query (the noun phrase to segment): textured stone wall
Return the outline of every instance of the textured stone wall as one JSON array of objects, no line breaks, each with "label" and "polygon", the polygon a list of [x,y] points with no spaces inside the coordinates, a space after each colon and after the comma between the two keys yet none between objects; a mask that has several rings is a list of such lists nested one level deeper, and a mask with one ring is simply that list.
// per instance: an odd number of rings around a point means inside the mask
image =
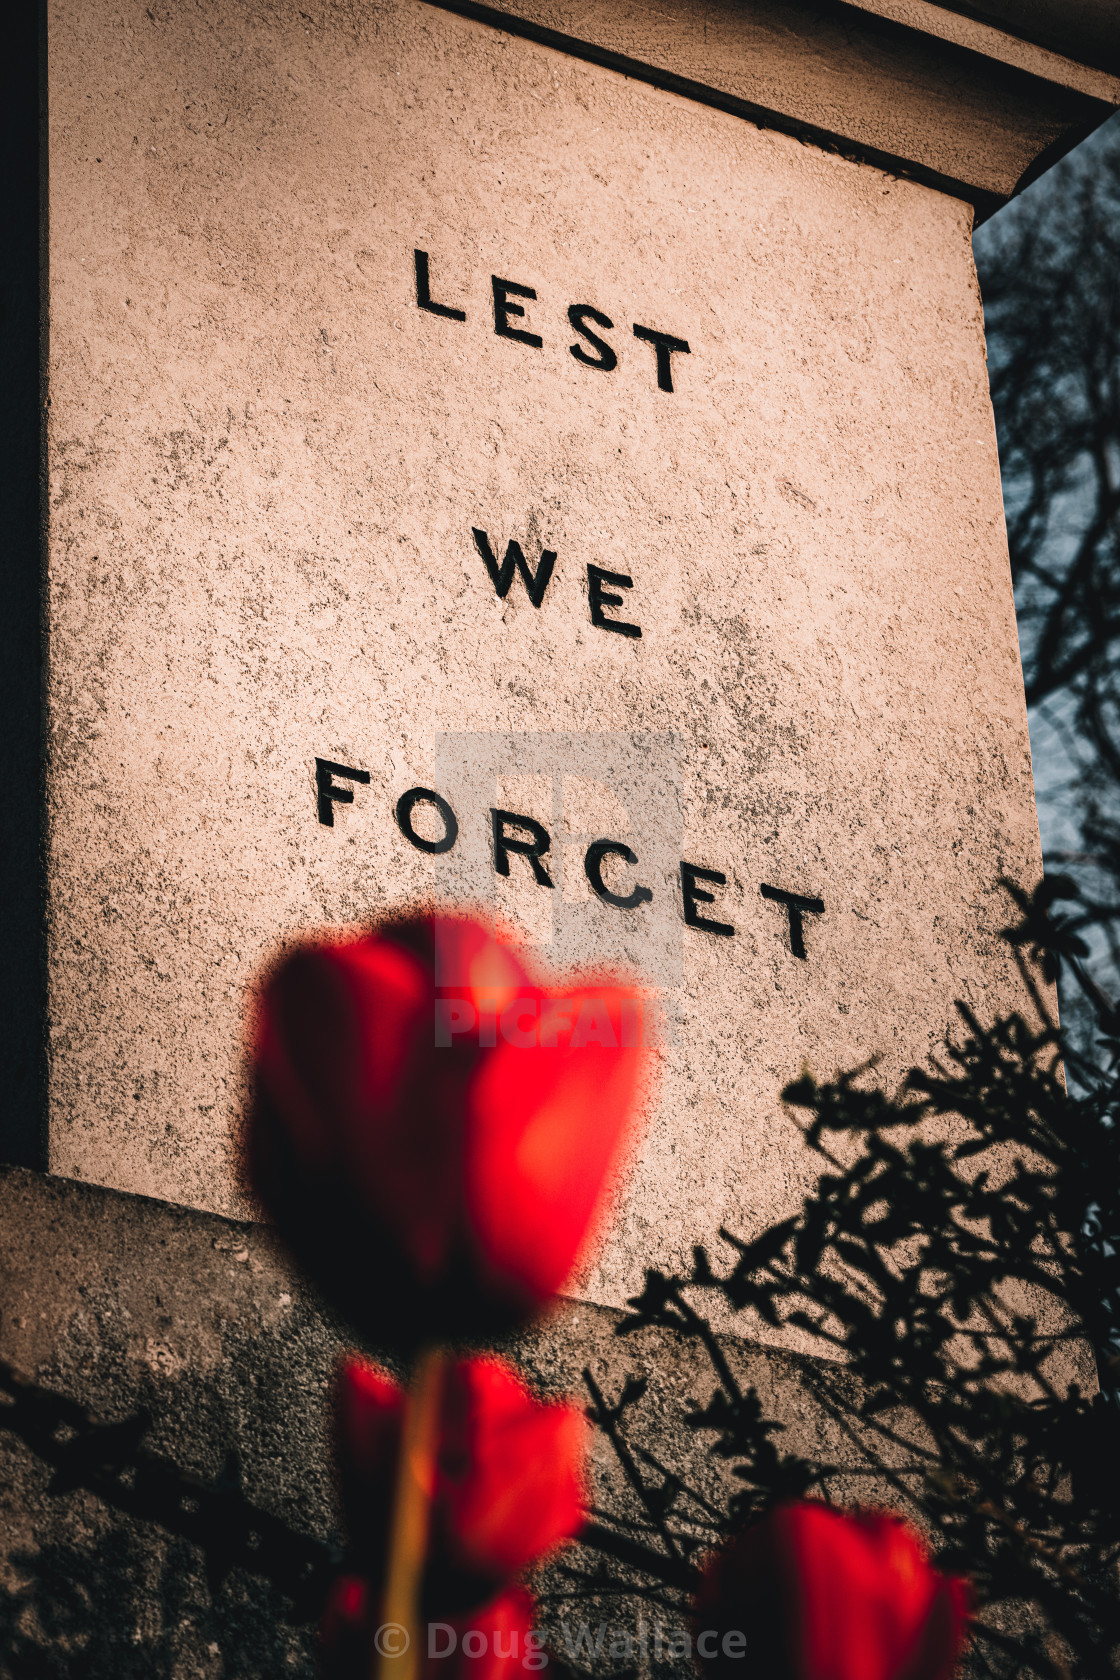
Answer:
[{"label": "textured stone wall", "polygon": [[[540,957],[583,966],[623,962],[659,981],[672,1028],[645,1151],[590,1298],[618,1306],[651,1260],[670,1263],[722,1223],[747,1232],[791,1205],[803,1180],[799,1137],[777,1094],[806,1060],[821,1074],[881,1054],[887,1078],[942,1033],[959,995],[983,1010],[1008,1002],[1015,979],[998,940],[1001,870],[1030,882],[1041,866],[967,204],[416,0],[303,12],[283,4],[150,8],[132,0],[54,0],[50,40],[49,800],[50,1166],[59,1173],[232,1215],[247,1213],[236,1184],[241,1044],[250,980],[284,939],[310,926],[355,924],[408,898],[484,899]],[[460,830],[454,850],[433,856],[409,843],[393,816],[397,799],[417,784],[452,800]],[[507,880],[494,872],[489,808],[528,815],[550,834],[551,889],[516,855]],[[625,912],[592,896],[582,867],[587,842],[605,836],[631,845],[639,865],[607,880],[649,885],[652,902]],[[518,576],[500,599],[473,531],[501,558],[510,539],[558,558],[539,608]],[[316,757],[368,773],[349,804],[318,820]],[[721,876],[693,906],[735,933],[686,924],[681,861]],[[763,884],[816,900],[798,957],[786,910]],[[594,567],[630,579],[598,614]],[[660,384],[656,347],[635,326],[678,339]],[[414,250],[427,252],[431,309],[421,308]],[[430,806],[419,809],[420,838],[442,832]]]},{"label": "textured stone wall", "polygon": [[[887,1079],[939,1038],[960,995],[984,1013],[1012,1000],[997,875],[1031,881],[1041,867],[967,202],[892,172],[889,157],[990,207],[1036,156],[1113,95],[1099,74],[1046,66],[1026,43],[998,63],[883,19],[817,5],[645,7],[516,0],[508,31],[412,0],[325,4],[48,0],[46,732],[49,1160],[54,1176],[0,1169],[0,1359],[33,1385],[0,1392],[0,1674],[14,1679],[311,1675],[316,1648],[307,1606],[261,1573],[269,1547],[325,1570],[340,1538],[326,1429],[329,1382],[347,1333],[291,1272],[238,1187],[242,1048],[254,976],[286,940],[309,928],[358,924],[404,901],[483,902],[533,961],[631,967],[655,982],[668,1026],[644,1150],[604,1261],[557,1318],[508,1350],[547,1393],[579,1393],[585,1366],[610,1399],[633,1372],[649,1379],[634,1428],[670,1471],[712,1491],[715,1472],[682,1417],[708,1388],[694,1350],[663,1334],[617,1339],[618,1309],[650,1263],[669,1265],[724,1223],[746,1234],[797,1204],[808,1164],[778,1091],[806,1060],[822,1075],[879,1054]],[[788,1428],[782,1444],[837,1461],[837,1495],[866,1497],[854,1450],[820,1411],[812,1363],[728,1334],[723,1352]],[[411,843],[393,812],[410,787],[436,789],[457,814],[456,845],[437,854]],[[518,855],[496,875],[491,808],[518,813],[548,832],[548,888]],[[653,898],[627,912],[592,893],[586,846],[604,836],[632,847],[638,864],[605,869],[616,896],[638,880]],[[255,1512],[258,1565],[233,1567],[196,1523],[217,1502],[239,1534]],[[535,606],[520,574],[499,595],[490,573],[512,540],[555,567]],[[22,1160],[37,1159],[30,1031],[17,1044]],[[542,1583],[548,1622],[592,1599],[559,1566]],[[26,586],[16,689],[35,696],[34,614]],[[625,1478],[599,1441],[596,1497],[625,1507]],[[25,715],[15,763],[24,790],[38,718]],[[802,930],[764,886],[812,899]],[[412,841],[442,832],[431,804],[419,804]],[[26,799],[7,815],[37,855]]]}]

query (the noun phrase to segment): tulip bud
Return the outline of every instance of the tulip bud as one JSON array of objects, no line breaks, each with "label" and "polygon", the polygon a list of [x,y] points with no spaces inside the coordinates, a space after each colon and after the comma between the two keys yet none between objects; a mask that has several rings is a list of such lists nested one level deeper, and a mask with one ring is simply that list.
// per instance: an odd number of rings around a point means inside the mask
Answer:
[{"label": "tulip bud", "polygon": [[640,1042],[641,995],[623,986],[585,985],[559,996],[537,985],[479,921],[426,915],[386,924],[365,937],[299,945],[268,976],[261,995],[247,1152],[252,1183],[299,1260],[328,1297],[374,1340],[412,1348],[440,1341],[491,1338],[516,1326],[549,1303],[583,1259],[632,1137],[647,1053]]},{"label": "tulip bud", "polygon": [[[448,1372],[443,1387],[430,1514],[430,1539],[422,1602],[430,1613],[460,1613],[490,1598],[515,1575],[579,1532],[585,1518],[585,1464],[590,1426],[575,1406],[537,1401],[513,1369],[495,1358],[461,1360]],[[336,1439],[343,1503],[355,1555],[373,1580],[381,1581],[404,1409],[404,1391],[370,1363],[350,1357],[341,1368],[336,1396]]]},{"label": "tulip bud", "polygon": [[747,1675],[766,1675],[768,1680],[948,1680],[965,1643],[970,1594],[966,1581],[941,1574],[932,1564],[923,1539],[897,1516],[877,1511],[845,1512],[817,1502],[782,1505],[709,1558],[696,1602],[697,1654],[711,1680],[740,1680]]}]

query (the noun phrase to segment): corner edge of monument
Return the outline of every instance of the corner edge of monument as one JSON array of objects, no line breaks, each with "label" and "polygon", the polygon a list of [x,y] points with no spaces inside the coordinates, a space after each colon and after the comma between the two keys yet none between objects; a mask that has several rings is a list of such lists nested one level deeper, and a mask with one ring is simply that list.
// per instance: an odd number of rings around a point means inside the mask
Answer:
[{"label": "corner edge of monument", "polygon": [[702,0],[677,0],[670,15],[643,0],[621,7],[612,0],[588,0],[576,20],[558,0],[423,0],[432,5],[596,64],[969,202],[981,223],[1120,108],[1120,22],[1101,15],[1097,32],[1064,18],[1057,0],[996,0],[982,11],[959,0],[827,0],[815,6],[748,0],[735,7],[713,7]]}]

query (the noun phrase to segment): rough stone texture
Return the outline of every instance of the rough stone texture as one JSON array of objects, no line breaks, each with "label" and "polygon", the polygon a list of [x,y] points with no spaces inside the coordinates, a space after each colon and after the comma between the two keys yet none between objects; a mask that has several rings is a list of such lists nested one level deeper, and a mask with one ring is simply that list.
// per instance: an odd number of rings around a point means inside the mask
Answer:
[{"label": "rough stone texture", "polygon": [[[346,1335],[286,1267],[264,1228],[16,1169],[0,1170],[0,1359],[15,1364],[42,1386],[81,1402],[107,1424],[148,1408],[154,1422],[144,1443],[186,1471],[211,1479],[234,1448],[241,1456],[245,1491],[254,1504],[319,1539],[339,1539],[325,1424],[331,1375]],[[53,1492],[46,1467],[6,1430],[0,1401],[0,1674],[7,1680],[178,1680],[190,1676],[309,1676],[315,1672],[315,1630],[286,1620],[291,1604],[257,1578],[238,1570],[212,1589],[201,1550],[152,1523],[123,1518],[86,1491]],[[714,1472],[681,1420],[690,1402],[706,1398],[707,1378],[690,1349],[665,1335],[647,1333],[622,1343],[613,1335],[616,1313],[579,1303],[511,1351],[545,1393],[576,1393],[586,1364],[609,1397],[616,1399],[628,1371],[644,1371],[651,1384],[635,1418],[642,1442],[672,1469],[711,1491]],[[723,1345],[737,1367],[789,1426],[788,1445],[847,1457],[801,1383],[804,1362],[727,1338]],[[591,1614],[586,1598],[556,1571],[542,1586],[546,1623],[557,1631]],[[616,1510],[626,1496],[602,1440],[597,1443],[596,1495]],[[838,1477],[836,1492],[853,1493]]]},{"label": "rough stone texture", "polygon": [[[1032,881],[1041,868],[968,206],[708,108],[421,4],[146,7],[137,0],[58,0],[51,10],[49,712],[51,1169],[62,1174],[238,1216],[239,1049],[249,981],[281,939],[309,926],[358,922],[410,896],[463,893],[459,856],[486,859],[487,804],[536,797],[542,777],[460,809],[461,846],[444,858],[412,850],[393,823],[394,802],[411,784],[434,785],[438,742],[484,732],[654,741],[679,771],[679,856],[728,875],[715,912],[738,929],[730,940],[681,926],[679,888],[659,879],[655,908],[672,930],[682,971],[659,1105],[616,1238],[586,1292],[617,1306],[649,1263],[671,1263],[723,1222],[748,1232],[792,1204],[803,1181],[804,1152],[777,1093],[806,1060],[822,1074],[881,1053],[888,1078],[940,1036],[960,995],[987,1012],[1013,996],[997,875]],[[543,607],[533,610],[520,583],[498,601],[470,537],[471,525],[560,555]],[[558,902],[579,894],[581,850],[554,847],[559,892],[537,889],[519,862],[495,899],[547,956]],[[608,634],[589,623],[586,564],[629,573],[641,641]],[[316,822],[314,756],[368,768],[373,780],[328,828]],[[607,312],[620,365],[607,374],[569,356],[569,303]],[[536,288],[527,317],[541,350],[494,335],[490,275]],[[784,910],[759,896],[760,882],[822,896],[827,910],[808,924],[809,961],[792,957]],[[635,321],[687,338],[671,394],[656,388],[653,352],[630,335]],[[418,310],[411,254],[429,251],[435,297],[468,313],[463,323]],[[621,913],[592,903],[580,958],[599,961]]]},{"label": "rough stone texture", "polygon": [[[584,42],[625,62],[683,78],[721,97],[818,130],[852,146],[880,150],[904,173],[914,167],[939,177],[943,189],[981,198],[988,213],[1011,193],[1040,154],[1059,151],[1108,115],[1120,99],[1120,80],[1105,70],[1090,69],[968,19],[955,18],[918,0],[881,0],[865,9],[801,0],[685,0],[668,8],[645,0],[503,0],[486,12],[511,16],[574,42]],[[433,0],[470,13],[473,0]]]}]

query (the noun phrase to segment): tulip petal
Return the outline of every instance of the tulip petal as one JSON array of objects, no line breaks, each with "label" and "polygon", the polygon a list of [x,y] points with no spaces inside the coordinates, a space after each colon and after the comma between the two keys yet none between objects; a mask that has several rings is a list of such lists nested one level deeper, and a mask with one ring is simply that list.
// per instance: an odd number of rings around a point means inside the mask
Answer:
[{"label": "tulip petal", "polygon": [[[779,1507],[716,1554],[706,1567],[696,1611],[698,1627],[720,1634],[731,1628],[745,1635],[751,1666],[786,1680],[948,1680],[965,1642],[968,1613],[967,1585],[935,1570],[922,1537],[894,1514],[872,1511],[848,1512],[807,1500]],[[734,1666],[718,1656],[703,1663],[711,1675],[729,1676]]]},{"label": "tulip petal", "polygon": [[[590,1426],[578,1407],[538,1401],[512,1367],[493,1357],[459,1360],[445,1382],[432,1504],[430,1554],[423,1598],[430,1612],[459,1612],[490,1597],[513,1576],[580,1531],[586,1511],[585,1467]],[[344,1504],[355,1550],[373,1579],[380,1576],[394,1489],[404,1407],[404,1391],[385,1373],[361,1359],[349,1358],[340,1369],[336,1395],[336,1443]]]},{"label": "tulip petal", "polygon": [[[467,1159],[466,1193],[469,1223],[491,1273],[542,1301],[564,1286],[594,1238],[604,1202],[633,1139],[638,1096],[647,1051],[624,1043],[623,1007],[637,1002],[637,994],[622,987],[574,991],[567,1000],[570,1026],[556,1031],[557,1044],[526,1050],[508,1044],[479,1068],[469,1094],[471,1147]],[[613,1043],[571,1042],[593,1008],[612,1026]]]},{"label": "tulip petal", "polygon": [[631,1042],[638,995],[623,988],[598,985],[562,995],[531,985],[519,963],[480,920],[424,914],[387,923],[364,938],[299,946],[277,965],[262,991],[247,1155],[255,1187],[295,1254],[322,1290],[372,1338],[412,1350],[437,1341],[494,1338],[546,1306],[586,1255],[631,1141],[646,1051]]}]

